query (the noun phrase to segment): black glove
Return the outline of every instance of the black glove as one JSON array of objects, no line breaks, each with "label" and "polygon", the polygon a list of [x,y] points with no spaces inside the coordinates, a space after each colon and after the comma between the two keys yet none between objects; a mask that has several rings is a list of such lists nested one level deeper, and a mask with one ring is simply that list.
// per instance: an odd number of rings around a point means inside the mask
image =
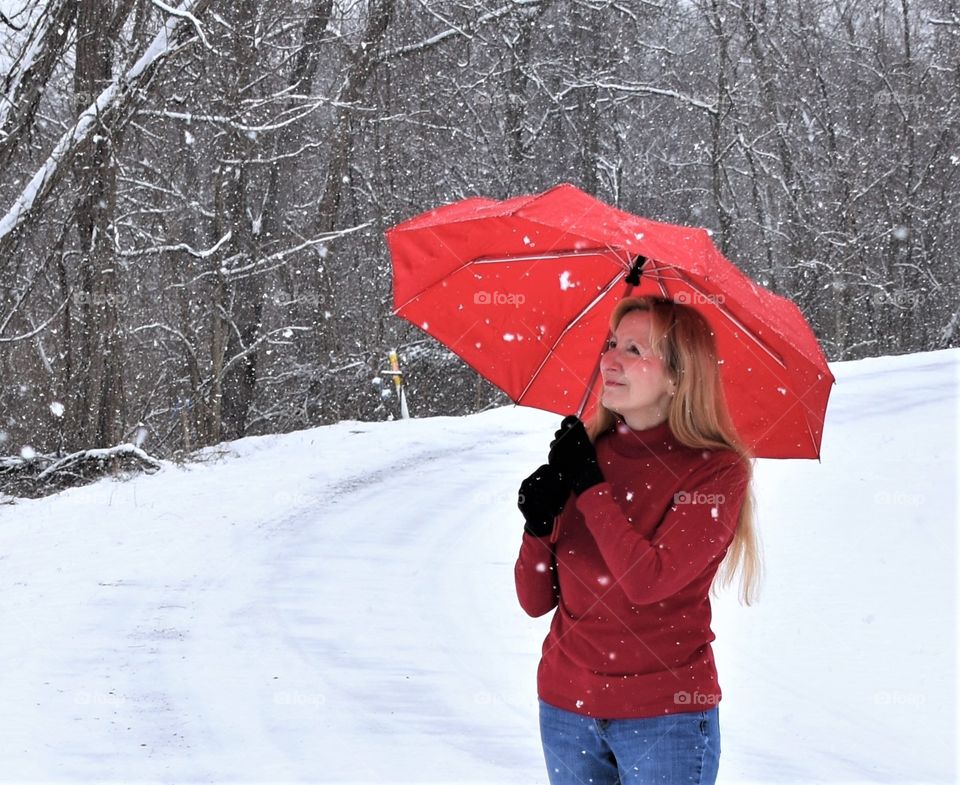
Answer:
[{"label": "black glove", "polygon": [[578,495],[589,488],[605,480],[599,468],[595,449],[590,440],[582,421],[573,414],[563,420],[550,446],[549,457],[549,465],[554,467],[559,471],[562,478],[568,482],[574,493]]},{"label": "black glove", "polygon": [[518,495],[518,506],[525,519],[524,530],[536,537],[548,537],[552,532],[554,519],[562,510],[570,493],[570,488],[562,479],[559,472],[548,464],[543,464],[521,483]]}]

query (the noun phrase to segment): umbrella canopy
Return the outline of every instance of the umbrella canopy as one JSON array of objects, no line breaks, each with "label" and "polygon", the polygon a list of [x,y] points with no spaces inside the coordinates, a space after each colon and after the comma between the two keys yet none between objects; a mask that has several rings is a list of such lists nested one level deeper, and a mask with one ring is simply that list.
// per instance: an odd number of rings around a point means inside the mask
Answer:
[{"label": "umbrella canopy", "polygon": [[819,458],[824,415],[833,378],[814,334],[796,305],[754,283],[720,253],[706,230],[652,221],[614,208],[565,183],[542,193],[499,201],[474,197],[435,209],[398,224],[386,233],[394,269],[394,311],[440,341],[517,403],[562,414],[579,411],[585,419],[593,413],[602,392],[599,361],[614,307],[625,296],[656,295],[693,308],[706,318],[714,332],[726,401],[742,441],[757,457]]}]

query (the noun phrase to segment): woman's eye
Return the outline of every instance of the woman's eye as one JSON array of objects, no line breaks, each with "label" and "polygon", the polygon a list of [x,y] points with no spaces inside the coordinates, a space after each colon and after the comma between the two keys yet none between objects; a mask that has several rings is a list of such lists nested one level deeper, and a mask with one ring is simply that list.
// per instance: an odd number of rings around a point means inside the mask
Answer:
[{"label": "woman's eye", "polygon": [[[638,345],[631,344],[625,350],[639,356],[646,353],[637,346]],[[604,351],[616,348],[616,341],[613,339],[608,339],[604,346]]]}]

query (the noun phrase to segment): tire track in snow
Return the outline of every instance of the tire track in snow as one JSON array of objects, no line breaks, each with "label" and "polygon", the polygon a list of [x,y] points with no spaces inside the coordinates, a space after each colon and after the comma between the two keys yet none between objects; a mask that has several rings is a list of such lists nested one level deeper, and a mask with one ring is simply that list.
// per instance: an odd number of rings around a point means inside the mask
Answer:
[{"label": "tire track in snow", "polygon": [[[338,717],[333,727],[326,727],[324,769],[332,779],[362,776],[351,757],[337,758],[336,749],[353,750],[362,735],[370,748],[408,759],[403,747],[431,736],[439,740],[429,757],[463,762],[464,754],[487,760],[493,748],[504,766],[504,781],[529,779],[530,766],[542,766],[529,734],[536,732],[529,713],[536,703],[530,663],[535,664],[537,643],[511,641],[522,649],[528,670],[518,672],[526,694],[514,695],[494,663],[510,660],[498,635],[504,620],[483,614],[493,595],[499,596],[493,607],[511,607],[513,558],[519,545],[519,526],[515,503],[516,472],[505,466],[498,477],[490,478],[492,459],[510,452],[511,439],[525,434],[493,433],[491,443],[460,445],[440,450],[424,450],[374,471],[342,480],[321,490],[320,509],[305,509],[277,523],[294,533],[272,575],[271,601],[289,647],[303,660],[303,674],[316,677],[302,690],[305,696],[316,695],[321,714]],[[368,774],[374,779],[384,774],[382,763],[373,762]],[[482,585],[495,573],[495,587]],[[423,662],[423,650],[431,651],[429,661]],[[423,770],[406,775],[423,778]]]}]

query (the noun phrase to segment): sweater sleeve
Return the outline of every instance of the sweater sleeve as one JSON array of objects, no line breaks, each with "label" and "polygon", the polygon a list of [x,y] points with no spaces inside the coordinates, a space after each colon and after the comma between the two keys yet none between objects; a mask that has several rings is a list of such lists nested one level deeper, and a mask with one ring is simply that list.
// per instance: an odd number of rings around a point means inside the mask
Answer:
[{"label": "sweater sleeve", "polygon": [[672,596],[700,575],[715,558],[723,554],[733,537],[747,488],[749,475],[746,465],[735,453],[726,452],[689,476],[675,495],[673,503],[649,539],[639,534],[611,495],[612,489],[609,483],[603,482],[583,492],[577,499],[577,504],[612,576],[632,603],[639,605],[657,602]]},{"label": "sweater sleeve", "polygon": [[533,617],[542,616],[557,606],[559,597],[557,581],[555,553],[553,547],[547,538],[537,538],[524,531],[519,555],[515,565],[515,578],[516,590],[520,605],[527,614]]}]

